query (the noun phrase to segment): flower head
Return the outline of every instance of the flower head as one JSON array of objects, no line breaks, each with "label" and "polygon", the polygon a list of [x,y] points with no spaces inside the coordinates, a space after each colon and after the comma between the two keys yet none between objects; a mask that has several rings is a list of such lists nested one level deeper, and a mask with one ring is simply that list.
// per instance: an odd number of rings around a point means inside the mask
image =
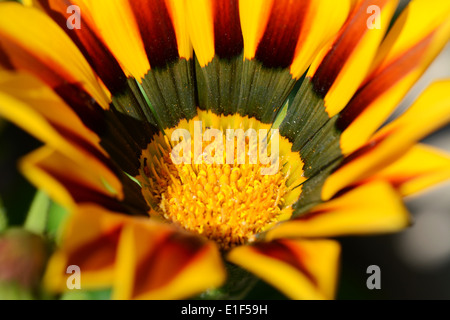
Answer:
[{"label": "flower head", "polygon": [[387,125],[381,126],[450,38],[450,5],[441,0],[430,7],[429,1],[415,0],[393,21],[398,1],[266,0],[116,0],[39,0],[28,6],[15,3],[0,3],[0,114],[41,139],[46,145],[25,157],[20,166],[29,180],[72,211],[59,247],[49,262],[44,281],[51,290],[65,289],[68,265],[80,266],[84,288],[112,287],[115,299],[187,298],[210,289],[246,287],[241,268],[272,284],[291,298],[321,299],[335,296],[340,245],[329,237],[400,231],[411,223],[401,198],[450,177],[450,156],[416,142],[450,120],[449,80],[432,84],[406,113]]}]

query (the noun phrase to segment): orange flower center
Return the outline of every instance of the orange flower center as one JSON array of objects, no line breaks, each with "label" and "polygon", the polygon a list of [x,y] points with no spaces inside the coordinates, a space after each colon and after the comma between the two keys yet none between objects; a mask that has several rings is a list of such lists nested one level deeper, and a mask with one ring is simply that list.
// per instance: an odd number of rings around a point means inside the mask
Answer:
[{"label": "orange flower center", "polygon": [[[143,153],[141,159],[141,175],[137,177],[141,184],[143,194],[151,208],[150,216],[162,218],[187,230],[214,241],[224,250],[253,241],[259,233],[263,232],[278,222],[290,218],[292,212],[291,205],[286,203],[286,194],[293,191],[287,185],[288,175],[280,169],[269,173],[263,170],[269,168],[274,162],[264,164],[258,163],[250,164],[249,156],[244,163],[238,150],[244,150],[247,157],[259,149],[250,143],[249,138],[233,139],[233,148],[223,146],[210,149],[216,138],[203,141],[199,154],[192,158],[193,152],[187,152],[188,158],[184,154],[182,160],[192,159],[189,161],[174,161],[174,150],[178,156],[181,149],[168,142],[167,138],[159,134]],[[204,156],[208,152],[214,159],[222,159],[224,163],[197,161],[199,156]],[[231,141],[223,131],[222,141]],[[188,150],[196,149],[191,144]]]}]

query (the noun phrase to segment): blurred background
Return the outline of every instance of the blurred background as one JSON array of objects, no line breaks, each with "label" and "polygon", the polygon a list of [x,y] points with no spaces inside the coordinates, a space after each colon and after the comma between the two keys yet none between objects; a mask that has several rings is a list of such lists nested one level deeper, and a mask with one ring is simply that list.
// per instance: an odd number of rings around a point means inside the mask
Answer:
[{"label": "blurred background", "polygon": [[[398,234],[367,237],[348,237],[339,239],[342,244],[342,255],[341,274],[337,298],[342,299],[450,299],[450,182],[438,186],[421,195],[406,199],[406,203],[415,221],[412,227]],[[39,142],[13,125],[0,118],[0,232],[4,229],[6,222],[6,213],[8,213],[8,226],[23,225],[36,191],[17,171],[17,162],[21,157],[39,146]],[[422,78],[404,100],[393,117],[397,116],[414,101],[421,92],[433,81],[437,79],[450,78],[450,45],[448,45]],[[423,142],[440,148],[450,153],[450,125],[426,138]],[[248,299],[284,299],[282,295],[261,281],[250,294]],[[370,274],[365,273],[370,265],[378,265],[381,270],[381,290],[369,290],[365,285]],[[402,7],[408,2],[402,0]]]}]

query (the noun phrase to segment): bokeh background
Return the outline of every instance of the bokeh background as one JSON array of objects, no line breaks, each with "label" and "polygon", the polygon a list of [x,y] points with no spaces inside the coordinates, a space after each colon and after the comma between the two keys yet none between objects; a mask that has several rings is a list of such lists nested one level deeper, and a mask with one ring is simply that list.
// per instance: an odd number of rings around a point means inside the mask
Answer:
[{"label": "bokeh background", "polygon": [[[410,228],[398,234],[367,237],[348,237],[339,239],[343,247],[342,253],[341,274],[337,298],[342,299],[450,299],[450,183],[444,183],[420,195],[405,200],[415,222]],[[36,191],[17,171],[17,162],[22,156],[41,145],[38,141],[13,125],[0,118],[0,233],[4,227],[7,213],[9,226],[22,225],[24,221]],[[432,81],[450,77],[450,45],[448,45],[422,78],[403,101],[393,118],[402,113]],[[423,142],[440,148],[450,153],[450,125],[426,138]],[[283,299],[284,296],[261,281],[249,295],[249,299]],[[366,281],[369,276],[366,272],[369,265],[378,265],[381,270],[381,290],[369,290],[366,286]],[[401,1],[402,7],[409,1]]]}]

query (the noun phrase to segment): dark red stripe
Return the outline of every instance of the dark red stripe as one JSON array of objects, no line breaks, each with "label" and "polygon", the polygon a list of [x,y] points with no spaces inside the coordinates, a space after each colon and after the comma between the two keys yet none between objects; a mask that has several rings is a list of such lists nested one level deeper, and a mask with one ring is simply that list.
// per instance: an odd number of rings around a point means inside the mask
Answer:
[{"label": "dark red stripe", "polygon": [[367,20],[369,16],[366,9],[371,5],[377,5],[382,9],[387,2],[387,0],[366,0],[360,4],[360,5],[351,15],[344,26],[343,31],[323,60],[312,78],[312,82],[314,90],[318,95],[324,98],[335,81],[350,56],[365,33],[370,31],[367,27]]},{"label": "dark red stripe", "polygon": [[[76,180],[72,177],[66,176],[68,175],[63,176],[61,172],[55,172],[52,168],[41,166],[41,168],[57,180],[69,192],[71,196],[77,204],[86,203],[92,203],[101,206],[106,209],[115,212],[121,212],[125,214],[129,214],[128,213],[123,205],[120,201],[116,199],[92,189]],[[67,170],[70,170],[69,166]]]},{"label": "dark red stripe", "polygon": [[168,11],[164,0],[154,0],[150,1],[146,0],[130,0],[129,2],[137,21],[147,55],[152,68],[159,67],[163,67],[169,63],[175,61],[179,58],[178,48],[176,40],[176,34]]},{"label": "dark red stripe", "polygon": [[[111,160],[94,149],[92,154],[95,156],[118,177],[121,182],[124,199],[120,200],[115,196],[110,195],[100,191],[94,190],[85,184],[70,172],[70,166],[67,167],[67,171],[40,163],[40,168],[56,179],[69,193],[76,203],[96,203],[109,210],[116,212],[121,212],[125,214],[138,215],[147,215],[149,208],[147,203],[143,197],[141,189],[137,184],[124,174],[123,168],[119,166],[119,162],[115,157]],[[81,139],[68,132],[67,140],[90,151],[94,148],[85,142],[79,141]]]},{"label": "dark red stripe", "polygon": [[270,16],[265,32],[257,49],[256,54],[256,59],[262,62],[265,66],[273,68],[277,67],[286,68],[290,66],[293,60],[300,33],[310,1],[299,1],[278,0],[274,1]]},{"label": "dark red stripe", "polygon": [[176,233],[172,233],[165,236],[155,245],[155,249],[149,252],[148,256],[143,259],[139,264],[136,271],[133,298],[149,290],[162,287],[179,274],[194,258],[202,258],[197,255],[204,245],[204,243],[199,237]]},{"label": "dark red stripe", "polygon": [[418,175],[402,176],[398,176],[390,178],[389,177],[389,181],[395,189],[399,189],[403,184],[408,183],[408,182],[420,177],[426,174],[420,174]]},{"label": "dark red stripe", "polygon": [[215,52],[220,58],[231,58],[240,54],[243,50],[244,45],[239,15],[239,5],[238,0],[217,0],[213,1],[214,9],[214,30]]},{"label": "dark red stripe", "polygon": [[[52,172],[56,178],[63,183],[77,202],[97,202],[102,204],[110,210],[115,211],[125,212],[136,215],[146,215],[149,209],[147,203],[143,197],[140,187],[126,176],[123,171],[124,170],[134,176],[138,174],[137,169],[139,166],[138,158],[140,154],[134,152],[127,143],[117,139],[113,136],[106,134],[101,135],[102,139],[100,143],[107,152],[109,156],[106,156],[83,138],[75,133],[56,125],[55,128],[66,139],[75,146],[86,151],[96,158],[117,176],[121,181],[124,198],[122,202],[108,195],[89,190],[85,190],[85,186],[78,186],[78,182],[71,181],[71,178],[60,178],[61,174]],[[110,143],[104,143],[109,140],[114,145],[114,149],[110,148]],[[131,137],[128,136],[125,138],[131,141]],[[102,126],[98,125],[99,132]],[[50,172],[51,168],[46,170]],[[133,153],[135,156],[130,157]],[[131,164],[130,168],[127,167]]]},{"label": "dark red stripe", "polygon": [[73,4],[68,0],[38,0],[47,13],[66,33],[77,46],[93,69],[102,80],[111,92],[113,94],[122,91],[126,83],[126,77],[119,64],[113,55],[98,36],[93,31],[83,17],[83,13],[81,11],[81,29],[68,29],[66,23],[71,14],[66,13],[67,7]]},{"label": "dark red stripe", "polygon": [[253,247],[258,252],[264,255],[278,260],[288,264],[300,271],[306,276],[317,286],[317,281],[315,277],[308,271],[304,263],[298,257],[299,253],[301,256],[301,253],[292,251],[292,249],[279,240],[276,240],[271,242],[267,243],[260,244]]},{"label": "dark red stripe", "polygon": [[361,181],[354,183],[338,191],[329,201],[339,198],[352,191],[364,185],[364,180],[361,180]]},{"label": "dark red stripe", "polygon": [[92,189],[68,174],[55,171],[53,168],[46,167],[41,166],[45,171],[63,185],[65,189],[69,192],[74,201],[79,204],[84,203],[91,203],[99,205],[108,210],[115,212],[120,212],[127,215],[143,216],[148,217],[148,212],[149,208],[147,203],[143,197],[140,187],[134,182],[132,183],[123,181],[123,179],[127,179],[131,181],[128,177],[121,177],[124,197],[125,198],[121,201],[114,196]]},{"label": "dark red stripe", "polygon": [[14,70],[14,67],[10,59],[5,51],[2,47],[2,45],[0,42],[0,65],[4,68],[8,70]]},{"label": "dark red stripe", "polygon": [[340,114],[340,117],[337,122],[337,125],[340,130],[344,130],[374,102],[379,97],[411,72],[417,65],[418,61],[420,61],[425,53],[433,34],[430,34],[400,57],[381,72],[373,77],[370,81],[366,82],[355,94],[349,103]]},{"label": "dark red stripe", "polygon": [[[117,127],[111,128],[112,125],[106,122],[111,120],[107,113],[78,83],[70,83],[65,77],[67,76],[60,70],[53,67],[50,61],[41,60],[42,58],[32,54],[8,39],[0,39],[6,53],[15,69],[27,71],[40,79],[55,91],[76,114],[87,128],[91,130],[102,138],[102,145],[105,149],[113,157],[118,155],[113,150],[118,150],[121,156],[126,149],[127,154],[124,158],[126,163],[134,162],[131,167],[121,167],[131,174],[136,173],[139,163],[135,157],[133,161],[129,157],[130,154],[140,151],[133,139],[126,130],[119,132]],[[113,160],[122,160],[118,157]]]},{"label": "dark red stripe", "polygon": [[2,49],[2,61],[7,61],[12,68],[16,70],[24,70],[29,72],[53,88],[61,84],[69,82],[68,80],[63,78],[63,74],[57,73],[62,70],[57,70],[50,66],[51,62],[42,60],[41,58],[25,50],[14,42],[7,38],[0,38],[0,46]]},{"label": "dark red stripe", "polygon": [[76,265],[80,267],[81,271],[93,271],[109,267],[113,265],[115,261],[117,248],[122,226],[119,226],[105,234],[100,235],[97,239],[92,240],[76,249],[68,258],[67,265]]},{"label": "dark red stripe", "polygon": [[76,84],[72,84],[66,83],[67,84],[62,84],[54,88],[54,90],[71,108],[78,116],[81,120],[89,129],[98,134],[102,132],[103,126],[104,125],[103,110],[94,99]]},{"label": "dark red stripe", "polygon": [[[5,49],[4,52],[11,62],[14,69],[27,71],[40,79],[55,91],[76,114],[87,128],[91,130],[102,138],[102,145],[115,161],[121,164],[126,163],[133,163],[128,167],[123,166],[122,169],[133,175],[137,173],[137,169],[139,165],[138,158],[131,159],[129,155],[134,153],[140,151],[133,139],[126,130],[119,132],[116,123],[114,128],[111,128],[112,124],[107,122],[111,119],[105,110],[77,83],[71,83],[66,79],[66,75],[58,69],[52,67],[51,62],[42,60],[41,57],[32,54],[8,39],[0,39],[0,41]],[[120,161],[123,159],[127,161]]]},{"label": "dark red stripe", "polygon": [[76,203],[94,203],[114,212],[121,212],[125,214],[146,215],[148,210],[148,206],[143,197],[140,188],[138,188],[136,183],[132,184],[127,183],[124,179],[131,180],[123,174],[118,168],[114,170],[122,182],[124,196],[124,200],[120,201],[119,199],[104,192],[93,189],[71,171],[70,165],[65,168],[51,166],[44,163],[39,164],[40,169],[44,171],[58,181],[69,193]]},{"label": "dark red stripe", "polygon": [[102,108],[96,102],[81,86],[81,84],[70,83],[63,73],[52,65],[51,62],[45,60],[25,50],[14,42],[7,39],[0,39],[0,44],[3,48],[3,52],[12,67],[16,70],[23,70],[28,72],[40,79],[55,91],[77,114],[86,126],[96,132],[102,122]]},{"label": "dark red stripe", "polygon": [[90,154],[97,159],[110,170],[113,172],[118,169],[112,163],[110,158],[107,157],[101,152],[87,141],[81,136],[80,136],[75,132],[68,130],[67,128],[52,124],[59,133],[74,146],[75,146],[85,151]]},{"label": "dark red stripe", "polygon": [[395,128],[391,130],[386,132],[385,133],[369,143],[361,147],[346,157],[344,159],[339,166],[339,167],[334,170],[335,171],[336,171],[346,165],[369,153],[377,147],[381,143],[390,136],[394,134],[395,134]]}]

